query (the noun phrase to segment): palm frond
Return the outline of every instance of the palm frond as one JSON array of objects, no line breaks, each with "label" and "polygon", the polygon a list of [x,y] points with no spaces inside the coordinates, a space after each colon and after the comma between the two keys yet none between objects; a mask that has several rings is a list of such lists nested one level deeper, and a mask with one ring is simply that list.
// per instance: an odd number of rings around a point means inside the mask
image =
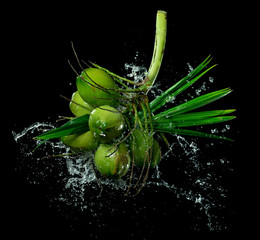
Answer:
[{"label": "palm frond", "polygon": [[175,115],[180,114],[191,111],[195,109],[199,108],[206,105],[223,97],[232,92],[233,91],[229,88],[227,88],[220,90],[216,91],[206,94],[203,95],[188,101],[182,104],[178,105],[174,107],[164,111],[158,114],[153,117],[154,120],[162,118],[169,118],[174,116]]},{"label": "palm frond", "polygon": [[172,121],[164,121],[156,122],[154,123],[154,127],[158,126],[159,128],[163,126],[164,127],[174,127],[172,128],[179,127],[187,127],[204,125],[213,124],[219,123],[231,120],[235,118],[235,116],[219,116],[217,117],[212,117],[203,119],[191,120],[193,119],[188,120]]},{"label": "palm frond", "polygon": [[231,139],[219,136],[192,130],[187,129],[183,129],[183,127],[188,127],[204,125],[220,123],[231,120],[235,118],[235,116],[223,116],[231,113],[235,111],[235,109],[221,110],[216,110],[196,112],[191,112],[191,111],[206,105],[223,97],[230,93],[232,89],[227,88],[206,94],[205,94],[189,101],[164,111],[152,117],[154,131],[168,133],[173,133],[177,134],[194,136],[199,137],[206,137],[210,138],[227,140],[231,140]]},{"label": "palm frond", "polygon": [[89,114],[85,114],[85,115],[75,118],[71,120],[65,124],[60,127],[54,129],[35,137],[35,139],[40,140],[47,140],[51,139],[58,138],[69,135],[74,134],[78,134],[83,133],[89,130],[88,122],[89,118]]},{"label": "palm frond", "polygon": [[208,56],[203,62],[192,71],[185,77],[171,87],[156,98],[150,103],[150,108],[152,113],[159,109],[165,104],[173,99],[202,77],[205,74],[214,67],[217,65],[214,65],[202,72],[210,62],[213,59]]},{"label": "palm frond", "polygon": [[198,131],[190,130],[186,129],[172,128],[159,128],[155,130],[158,132],[169,133],[181,135],[185,135],[189,136],[200,137],[216,139],[220,140],[235,141],[229,138],[212,134],[202,132]]},{"label": "palm frond", "polygon": [[235,109],[231,109],[229,110],[216,110],[210,111],[196,112],[177,115],[170,118],[166,118],[154,120],[153,123],[155,127],[173,127],[186,127],[204,125],[210,124],[219,123],[231,120],[235,118],[235,116],[222,116],[231,113],[235,111]]},{"label": "palm frond", "polygon": [[[235,109],[230,109],[226,110],[213,110],[209,111],[193,112],[181,114],[175,115],[170,118],[168,117],[163,120],[170,121],[177,121],[194,120],[201,119],[218,116],[226,115],[231,113],[237,110]],[[154,121],[156,121],[156,116],[153,117]]]}]

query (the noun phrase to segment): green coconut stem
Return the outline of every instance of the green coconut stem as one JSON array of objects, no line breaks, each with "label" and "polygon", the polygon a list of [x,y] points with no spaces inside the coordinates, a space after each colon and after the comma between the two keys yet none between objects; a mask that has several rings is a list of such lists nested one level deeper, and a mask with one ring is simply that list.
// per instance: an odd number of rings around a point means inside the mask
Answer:
[{"label": "green coconut stem", "polygon": [[167,23],[167,12],[159,10],[157,13],[156,26],[156,30],[154,48],[153,55],[149,70],[145,80],[146,83],[142,86],[141,85],[141,89],[145,91],[146,93],[150,90],[154,83],[157,77],[162,61],[164,53],[166,41]]}]

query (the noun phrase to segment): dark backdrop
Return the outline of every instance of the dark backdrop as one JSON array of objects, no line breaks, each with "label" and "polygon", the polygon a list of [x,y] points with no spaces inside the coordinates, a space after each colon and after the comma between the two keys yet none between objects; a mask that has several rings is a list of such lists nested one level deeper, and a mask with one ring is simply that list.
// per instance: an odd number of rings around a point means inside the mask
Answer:
[{"label": "dark backdrop", "polygon": [[[135,199],[129,201],[122,207],[120,211],[110,215],[108,210],[96,223],[88,224],[92,217],[77,210],[69,210],[69,214],[62,213],[60,208],[51,207],[49,194],[52,187],[50,183],[35,185],[29,183],[27,179],[29,170],[25,168],[15,170],[19,164],[19,148],[12,138],[11,131],[19,132],[34,122],[39,121],[53,120],[56,116],[69,114],[67,102],[60,98],[60,94],[68,96],[75,90],[75,75],[67,63],[68,58],[77,66],[69,41],[73,41],[79,57],[85,60],[92,60],[118,74],[125,74],[124,63],[133,62],[137,51],[139,55],[138,59],[135,63],[149,67],[154,41],[156,8],[141,9],[137,8],[123,8],[109,11],[105,8],[84,11],[79,7],[77,11],[78,19],[68,15],[61,19],[57,16],[54,21],[47,21],[49,14],[44,15],[45,22],[33,17],[30,21],[24,20],[22,24],[17,23],[22,30],[9,41],[12,50],[8,55],[8,91],[16,100],[9,106],[10,100],[6,101],[11,119],[8,123],[8,140],[10,148],[8,158],[12,186],[8,187],[7,191],[11,197],[8,201],[8,231],[28,235],[35,231],[39,233],[58,234],[70,232],[83,233],[88,237],[100,237],[108,234],[123,235],[138,239],[149,239],[156,234],[194,231],[190,227],[194,222],[192,212],[188,213],[189,206],[171,207],[176,204],[176,199],[166,191],[154,194],[151,189],[146,191]],[[164,80],[162,88],[170,85],[180,77],[187,72],[187,61],[194,67],[210,54],[214,57],[213,62],[219,64],[212,74],[215,79],[213,91],[221,88],[230,87],[236,90],[216,107],[237,108],[238,119],[231,123],[232,129],[228,136],[237,139],[234,143],[218,147],[216,151],[221,151],[231,163],[234,171],[231,177],[224,176],[225,185],[229,190],[229,195],[227,207],[223,213],[228,228],[223,231],[235,232],[243,229],[241,195],[241,160],[237,157],[242,155],[240,143],[241,135],[240,129],[241,121],[239,74],[240,63],[239,58],[242,53],[240,38],[240,15],[232,9],[213,5],[200,10],[172,7],[160,7],[168,12],[168,31],[165,56],[159,76]],[[145,205],[148,210],[135,214],[132,210],[137,208]],[[206,158],[217,153],[213,152],[205,152]],[[206,227],[202,226],[199,231],[208,232]],[[37,26],[33,25],[33,19],[37,19]],[[170,169],[171,163],[164,170]],[[102,204],[107,201],[103,199]]]}]

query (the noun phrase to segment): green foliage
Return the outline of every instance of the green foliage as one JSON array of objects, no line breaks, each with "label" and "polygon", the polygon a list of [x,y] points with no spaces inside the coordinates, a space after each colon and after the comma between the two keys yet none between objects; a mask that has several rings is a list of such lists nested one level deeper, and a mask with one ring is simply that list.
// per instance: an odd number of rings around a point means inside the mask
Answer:
[{"label": "green foliage", "polygon": [[185,90],[198,80],[205,74],[214,67],[217,65],[214,65],[202,72],[206,67],[212,59],[209,55],[204,61],[186,76],[156,98],[150,103],[150,108],[151,112],[154,112],[159,109],[165,104],[170,101],[174,99],[174,98]]},{"label": "green foliage", "polygon": [[211,134],[198,131],[190,130],[186,129],[172,128],[164,128],[160,129],[156,129],[157,132],[170,133],[180,135],[184,135],[198,137],[211,138],[221,140],[233,141],[233,140],[229,138],[216,135]]},{"label": "green foliage", "polygon": [[153,121],[153,125],[154,131],[179,134],[188,135],[199,137],[206,137],[220,139],[231,140],[222,137],[210,134],[202,133],[196,131],[181,129],[179,129],[183,127],[187,127],[203,125],[219,123],[231,120],[235,118],[235,116],[223,116],[231,113],[235,111],[235,109],[225,110],[215,110],[209,111],[195,112],[187,113],[193,110],[199,108],[219,99],[225,96],[232,91],[228,88],[224,89],[213,92],[203,95],[179,105],[164,111],[152,117]]},{"label": "green foliage", "polygon": [[163,126],[169,126],[174,128],[179,127],[186,127],[204,125],[209,124],[213,124],[231,120],[235,118],[234,116],[221,116],[222,115],[235,111],[236,110],[218,110],[214,111],[211,111],[199,112],[184,114],[179,115],[171,117],[172,118],[160,119],[158,120],[153,122],[154,126],[154,128],[162,127]]},{"label": "green foliage", "polygon": [[[197,112],[190,112],[215,101],[223,97],[232,92],[231,88],[227,88],[216,91],[197,97],[186,102],[178,105],[152,116],[152,122],[154,131],[168,133],[173,133],[177,134],[194,136],[199,137],[205,137],[218,139],[231,140],[231,139],[219,136],[186,129],[182,129],[182,127],[188,127],[211,124],[219,123],[231,120],[235,118],[235,116],[223,116],[231,113],[235,111],[235,109],[225,110],[217,110]],[[158,97],[153,100],[150,104],[150,111],[154,112],[158,110],[168,102],[174,99],[178,95],[188,88],[216,65],[214,65],[205,70],[206,66],[208,65],[211,60],[209,55],[205,60],[190,73],[167,90]]]},{"label": "green foliage", "polygon": [[89,114],[87,114],[73,119],[68,122],[60,127],[54,129],[35,137],[35,139],[40,140],[46,140],[63,137],[63,136],[67,136],[73,134],[78,134],[86,132],[89,130],[88,122],[89,120]]},{"label": "green foliage", "polygon": [[220,90],[216,91],[206,94],[203,95],[193,99],[162,112],[158,114],[153,117],[154,119],[158,119],[164,117],[164,118],[168,118],[176,115],[185,113],[201,107],[206,105],[223,97],[230,93],[232,91],[228,88],[227,88]]}]

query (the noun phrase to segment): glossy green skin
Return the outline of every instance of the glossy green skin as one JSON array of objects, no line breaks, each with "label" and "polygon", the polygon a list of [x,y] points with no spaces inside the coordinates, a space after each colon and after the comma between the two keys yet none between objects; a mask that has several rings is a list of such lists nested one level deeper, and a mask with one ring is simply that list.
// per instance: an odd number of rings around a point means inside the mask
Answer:
[{"label": "glossy green skin", "polygon": [[[93,106],[92,106],[84,101],[79,94],[79,92],[77,91],[73,93],[71,100],[72,100],[69,105],[71,112],[77,117],[79,117],[86,114],[90,114],[90,112],[94,109]],[[75,104],[78,103],[79,105]],[[87,108],[84,108],[85,106]],[[83,105],[84,107],[82,107]]]},{"label": "glossy green skin", "polygon": [[153,138],[152,156],[152,159],[150,167],[153,168],[159,164],[161,159],[161,152],[160,147],[158,142]]},{"label": "glossy green skin", "polygon": [[67,136],[62,137],[61,140],[64,144],[70,147],[73,151],[78,152],[84,152],[91,151],[97,148],[98,144],[98,142],[96,138],[95,139],[91,131],[87,131],[86,133],[80,134],[75,134]]},{"label": "glossy green skin", "polygon": [[87,69],[83,71],[81,75],[77,77],[76,82],[77,88],[80,95],[83,100],[91,105],[95,106],[95,107],[103,105],[118,106],[118,93],[110,89],[116,89],[117,91],[118,87],[114,81],[111,76],[104,71],[96,68],[87,68]]},{"label": "glossy green skin", "polygon": [[[135,140],[132,139],[130,142],[131,157],[133,158],[134,156],[134,164],[137,166],[142,168],[144,164],[144,160],[145,162],[145,167],[149,166],[148,165],[148,153],[149,145],[147,140],[144,135],[141,131],[136,129],[133,133],[135,138]],[[150,167],[153,168],[157,165],[158,165],[161,159],[161,151],[158,142],[153,138],[152,152],[152,156],[150,164]],[[150,155],[150,151],[149,149],[149,153]]]},{"label": "glossy green skin", "polygon": [[127,172],[130,166],[130,162],[131,160],[128,148],[126,147],[125,143],[121,143],[118,147],[117,151],[114,151],[117,149],[112,145],[114,144],[101,144],[98,148],[95,154],[95,165],[99,172],[105,177],[114,178],[118,178],[116,179],[123,177]]},{"label": "glossy green skin", "polygon": [[109,142],[121,135],[123,131],[124,127],[124,119],[122,114],[118,112],[118,110],[110,106],[104,105],[106,106],[100,106],[100,108],[95,108],[91,113],[89,119],[89,127],[91,131],[94,135],[100,142],[105,143]]}]

